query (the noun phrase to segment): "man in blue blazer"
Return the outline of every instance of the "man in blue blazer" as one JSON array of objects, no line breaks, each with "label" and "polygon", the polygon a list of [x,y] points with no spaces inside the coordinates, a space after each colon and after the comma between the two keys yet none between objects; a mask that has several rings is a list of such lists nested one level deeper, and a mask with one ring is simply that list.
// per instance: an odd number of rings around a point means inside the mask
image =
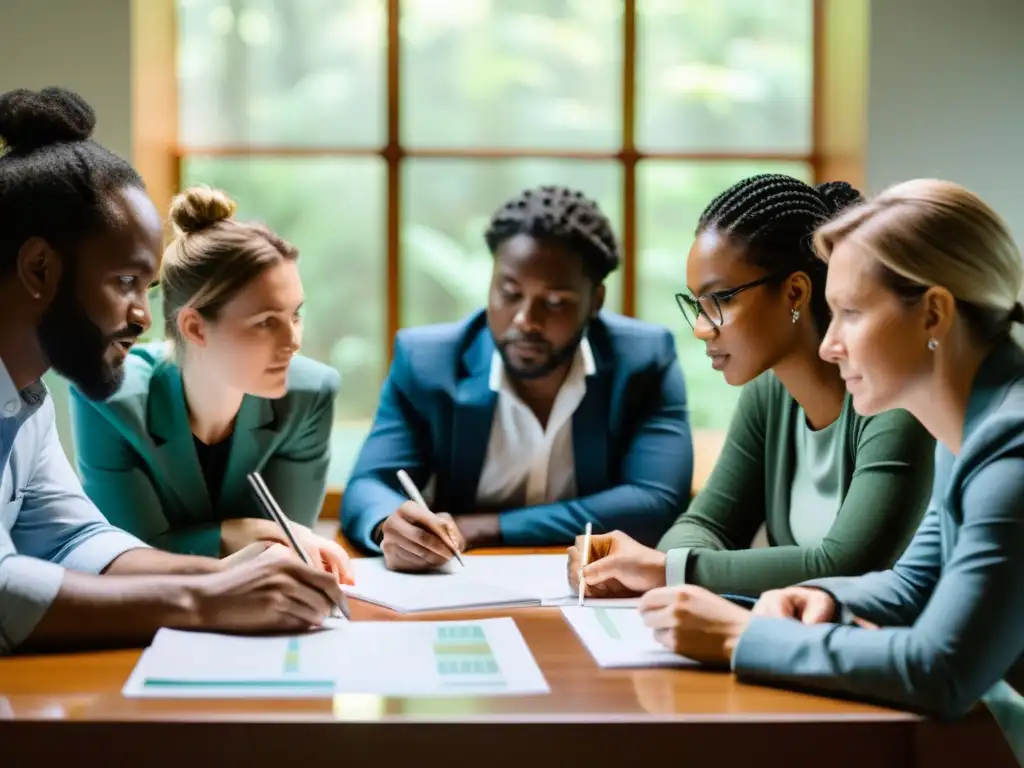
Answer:
[{"label": "man in blue blazer", "polygon": [[[618,245],[607,219],[595,203],[576,191],[555,187],[526,190],[497,211],[484,238],[495,259],[487,307],[458,323],[404,330],[397,335],[392,364],[369,437],[363,447],[343,497],[341,519],[344,536],[367,551],[383,553],[388,567],[412,572],[447,563],[454,550],[497,545],[569,545],[590,521],[596,531],[623,530],[639,541],[654,544],[689,501],[693,461],[684,385],[671,333],[660,327],[601,311],[605,295],[604,279],[619,263]],[[405,469],[437,515],[408,499],[396,476]]]}]

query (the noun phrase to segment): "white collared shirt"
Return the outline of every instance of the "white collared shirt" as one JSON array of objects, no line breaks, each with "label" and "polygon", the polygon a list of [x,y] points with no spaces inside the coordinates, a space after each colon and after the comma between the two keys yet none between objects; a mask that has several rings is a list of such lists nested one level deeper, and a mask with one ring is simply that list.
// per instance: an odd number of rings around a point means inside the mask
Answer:
[{"label": "white collared shirt", "polygon": [[586,393],[586,377],[595,374],[593,353],[585,337],[580,344],[567,376],[556,397],[546,427],[542,426],[538,418],[516,393],[508,379],[500,354],[496,350],[492,357],[489,385],[498,395],[485,459],[476,494],[476,503],[482,507],[502,507],[534,506],[576,497],[576,484],[572,435],[572,417]]}]

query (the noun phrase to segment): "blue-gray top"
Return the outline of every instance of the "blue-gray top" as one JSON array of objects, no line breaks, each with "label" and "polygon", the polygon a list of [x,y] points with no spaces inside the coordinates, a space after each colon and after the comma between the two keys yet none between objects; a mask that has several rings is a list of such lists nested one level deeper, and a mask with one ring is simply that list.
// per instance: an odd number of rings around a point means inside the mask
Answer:
[{"label": "blue-gray top", "polygon": [[1009,341],[997,347],[984,362],[973,385],[966,414],[962,450],[955,456],[940,444],[936,449],[935,478],[930,508],[907,550],[892,569],[856,577],[832,578],[807,582],[830,592],[847,612],[882,626],[875,631],[845,624],[804,625],[789,619],[754,618],[737,645],[732,664],[739,678],[847,694],[945,718],[962,717],[980,698],[988,704],[1020,762],[1024,765],[1024,699],[1016,692],[1024,690],[1024,488],[1024,350]]}]

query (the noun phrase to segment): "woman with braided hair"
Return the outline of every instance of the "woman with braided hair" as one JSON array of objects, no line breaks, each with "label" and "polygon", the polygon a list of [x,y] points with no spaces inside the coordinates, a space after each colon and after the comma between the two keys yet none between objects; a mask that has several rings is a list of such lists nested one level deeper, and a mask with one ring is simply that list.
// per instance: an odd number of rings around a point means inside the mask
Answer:
[{"label": "woman with braided hair", "polygon": [[1021,253],[1004,220],[976,194],[953,182],[920,178],[892,186],[870,201],[856,206],[816,231],[815,242],[821,259],[828,262],[827,297],[834,314],[819,353],[840,368],[858,414],[869,415],[900,407],[915,415],[937,441],[934,459],[934,486],[927,513],[908,548],[892,568],[852,577],[819,579],[765,593],[750,612],[696,585],[654,589],[643,597],[639,612],[657,641],[679,654],[710,664],[728,665],[740,680],[864,700],[948,720],[959,719],[984,701],[1020,765],[1024,765],[1024,617],[1020,607],[1024,570],[1024,352],[1011,336],[1013,325],[1024,321],[1024,310],[1018,300],[1024,281]]},{"label": "woman with braided hair", "polygon": [[[596,596],[634,596],[659,587],[688,584],[749,599],[769,590],[817,577],[859,574],[890,566],[904,550],[925,511],[930,487],[934,440],[914,418],[900,409],[865,418],[854,411],[839,368],[818,355],[831,315],[824,297],[826,264],[815,257],[812,232],[861,195],[850,185],[837,181],[813,187],[786,175],[762,174],[742,180],[715,198],[701,215],[687,264],[688,291],[675,297],[696,338],[704,342],[713,367],[732,385],[744,388],[721,455],[705,488],[654,549],[642,546],[621,532],[591,538],[590,564],[583,570],[587,593]],[[576,587],[581,553],[573,546],[569,553],[569,581]],[[750,548],[751,541],[763,525],[770,547]]]}]

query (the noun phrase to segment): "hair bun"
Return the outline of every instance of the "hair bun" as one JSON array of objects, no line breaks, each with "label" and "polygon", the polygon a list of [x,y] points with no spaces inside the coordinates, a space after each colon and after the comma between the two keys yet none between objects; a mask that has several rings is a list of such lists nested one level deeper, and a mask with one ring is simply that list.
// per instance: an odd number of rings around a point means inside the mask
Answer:
[{"label": "hair bun", "polygon": [[831,214],[836,214],[849,206],[863,201],[863,196],[856,188],[844,181],[831,181],[817,185],[816,189],[826,203]]},{"label": "hair bun", "polygon": [[232,217],[237,207],[234,201],[224,192],[205,185],[198,185],[189,188],[178,194],[172,201],[170,213],[171,222],[180,234],[190,234],[200,231]]},{"label": "hair bun", "polygon": [[1024,324],[1024,306],[1019,301],[1014,303],[1009,316],[1009,320],[1011,324],[1015,323]]},{"label": "hair bun", "polygon": [[65,142],[83,141],[90,138],[96,123],[95,113],[89,104],[78,94],[60,87],[50,87],[39,91],[17,89],[0,95],[0,137],[10,152],[26,153],[44,146]]}]

